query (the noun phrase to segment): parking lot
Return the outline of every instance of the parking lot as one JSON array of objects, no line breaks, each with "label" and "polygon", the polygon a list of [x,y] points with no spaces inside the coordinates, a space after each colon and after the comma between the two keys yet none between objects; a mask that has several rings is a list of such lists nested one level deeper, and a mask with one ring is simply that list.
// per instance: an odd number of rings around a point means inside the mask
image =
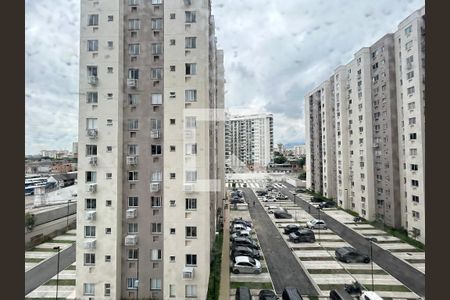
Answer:
[{"label": "parking lot", "polygon": [[[266,259],[264,264],[267,268],[267,273],[273,284],[275,290],[280,293],[283,287],[290,285],[296,286],[301,282],[298,288],[304,296],[314,296],[315,289],[320,298],[325,299],[331,289],[357,281],[363,285],[367,290],[371,290],[372,279],[371,264],[357,263],[346,264],[336,260],[334,252],[336,248],[350,245],[344,239],[329,229],[320,230],[314,229],[316,239],[315,243],[292,243],[288,240],[288,236],[282,233],[284,227],[289,224],[296,224],[303,225],[314,217],[291,200],[278,200],[270,205],[282,206],[292,215],[292,219],[275,219],[272,214],[266,212],[265,206],[269,204],[256,196],[253,191],[263,187],[264,181],[257,182],[246,182],[247,188],[240,188],[245,192],[245,197],[250,203],[249,211],[231,211],[231,219],[237,215],[253,220],[260,243]],[[373,267],[373,279],[375,291],[385,299],[419,299],[418,295],[409,289],[380,266],[374,262]],[[398,242],[396,238],[390,236],[384,232],[365,224],[350,224],[354,222],[346,222],[348,226],[355,230],[362,231],[365,235],[379,237],[380,244],[385,244],[386,248],[391,249],[396,253],[403,254],[400,250],[411,250],[406,243]],[[257,282],[263,279],[258,279],[258,275],[246,275],[245,281],[241,275],[231,274],[231,282]],[[341,221],[346,221],[337,209],[325,209],[327,213],[339,212],[332,215]],[[295,264],[297,268],[303,271],[305,278],[299,278],[298,274],[303,272],[288,270]],[[278,232],[275,234],[265,227],[267,222]],[[418,259],[425,256],[414,250],[410,253],[418,254],[414,257]],[[244,187],[244,182],[237,182],[236,186]],[[251,206],[253,199],[257,201],[256,207]],[[271,263],[272,257],[278,257],[278,261],[274,259],[275,264]],[[287,188],[282,182],[278,189]],[[420,262],[415,261],[416,266],[420,269]],[[292,283],[286,281],[289,277],[293,279]],[[311,285],[312,289],[305,288],[305,285]],[[283,248],[288,250],[288,254],[284,254]],[[251,293],[256,295],[258,290],[256,289]],[[360,251],[368,253],[368,248]],[[288,261],[287,265],[280,261]],[[282,276],[286,273],[290,276]],[[234,295],[233,290],[230,295]]]}]

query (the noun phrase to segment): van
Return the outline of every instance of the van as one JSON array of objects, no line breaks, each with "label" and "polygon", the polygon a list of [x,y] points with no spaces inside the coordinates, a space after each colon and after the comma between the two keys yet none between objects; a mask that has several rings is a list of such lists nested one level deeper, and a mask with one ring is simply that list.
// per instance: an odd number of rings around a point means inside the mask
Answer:
[{"label": "van", "polygon": [[235,298],[237,300],[252,300],[252,295],[251,297],[250,289],[247,287],[239,287],[236,289],[236,293]]},{"label": "van", "polygon": [[282,295],[282,300],[303,300],[303,299],[300,294],[300,293],[297,288],[293,287],[287,287],[283,290]]}]

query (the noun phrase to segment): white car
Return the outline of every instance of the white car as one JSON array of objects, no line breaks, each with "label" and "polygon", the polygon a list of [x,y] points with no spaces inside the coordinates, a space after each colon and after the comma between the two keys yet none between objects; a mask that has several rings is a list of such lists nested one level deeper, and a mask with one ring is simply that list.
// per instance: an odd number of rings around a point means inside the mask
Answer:
[{"label": "white car", "polygon": [[268,206],[267,207],[267,211],[269,214],[273,214],[275,210],[276,211],[280,209],[280,207],[271,205],[270,205]]},{"label": "white car", "polygon": [[251,227],[246,226],[242,224],[234,224],[232,228],[233,233],[234,232],[239,231],[247,231],[251,232]]},{"label": "white car", "polygon": [[234,274],[245,273],[256,274],[260,274],[262,270],[260,261],[247,256],[236,256],[231,263],[231,270]]},{"label": "white car", "polygon": [[364,291],[360,297],[361,300],[383,300],[383,298],[379,296],[379,295],[372,291]]},{"label": "white car", "polygon": [[230,240],[232,240],[237,237],[244,237],[251,238],[251,232],[248,230],[241,230],[236,232],[232,234],[231,233]]},{"label": "white car", "polygon": [[314,229],[327,229],[327,225],[326,224],[323,220],[314,219],[312,220],[307,222],[306,224],[307,228]]}]

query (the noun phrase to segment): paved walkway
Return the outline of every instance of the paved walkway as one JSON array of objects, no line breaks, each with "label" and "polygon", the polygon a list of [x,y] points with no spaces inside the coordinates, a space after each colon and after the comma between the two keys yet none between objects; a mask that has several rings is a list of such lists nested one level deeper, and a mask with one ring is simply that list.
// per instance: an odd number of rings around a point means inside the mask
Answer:
[{"label": "paved walkway", "polygon": [[230,266],[229,245],[230,234],[229,229],[229,208],[223,210],[224,215],[223,224],[224,224],[223,229],[223,240],[222,253],[221,268],[220,291],[219,296],[219,300],[230,300],[230,274],[229,270]]}]

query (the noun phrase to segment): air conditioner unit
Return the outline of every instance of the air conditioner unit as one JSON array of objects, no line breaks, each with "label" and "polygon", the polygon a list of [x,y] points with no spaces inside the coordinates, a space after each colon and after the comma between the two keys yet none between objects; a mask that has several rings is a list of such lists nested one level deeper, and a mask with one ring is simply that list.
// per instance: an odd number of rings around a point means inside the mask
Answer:
[{"label": "air conditioner unit", "polygon": [[138,157],[136,156],[128,156],[126,157],[127,163],[127,165],[131,165],[133,166],[137,165]]},{"label": "air conditioner unit", "polygon": [[84,247],[84,249],[96,249],[96,240],[88,240],[90,241],[85,241],[83,245]]},{"label": "air conditioner unit", "polygon": [[138,237],[135,235],[127,235],[125,238],[125,246],[136,246],[138,242]]},{"label": "air conditioner unit", "polygon": [[186,138],[192,138],[194,134],[193,135],[193,130],[185,130],[185,135],[184,133],[185,137]]},{"label": "air conditioner unit", "polygon": [[96,129],[87,129],[87,135],[92,139],[93,139],[97,138],[98,134],[98,130]]},{"label": "air conditioner unit", "polygon": [[88,76],[88,83],[92,85],[96,85],[98,81],[98,77],[96,76]]},{"label": "air conditioner unit", "polygon": [[151,192],[158,192],[160,189],[160,183],[152,183],[151,182],[150,187]]},{"label": "air conditioner unit", "polygon": [[95,193],[97,189],[97,184],[95,183],[90,183],[92,184],[88,184],[87,189],[88,192]]},{"label": "air conditioner unit", "polygon": [[183,275],[182,273],[183,279],[194,279],[194,268],[192,267],[184,267],[183,270]]},{"label": "air conditioner unit", "polygon": [[85,215],[85,219],[88,221],[94,221],[96,218],[96,211],[87,211]]},{"label": "air conditioner unit", "polygon": [[135,208],[130,208],[132,209],[127,209],[126,212],[126,219],[133,219],[137,217],[137,209]]},{"label": "air conditioner unit", "polygon": [[156,139],[160,138],[160,130],[156,129],[155,130],[151,130],[151,138]]},{"label": "air conditioner unit", "polygon": [[378,143],[374,143],[373,146],[373,148],[378,148],[379,146],[379,144]]},{"label": "air conditioner unit", "polygon": [[97,156],[92,156],[89,158],[89,162],[90,164],[95,166],[96,164],[97,166]]},{"label": "air conditioner unit", "polygon": [[127,86],[129,87],[136,88],[137,86],[137,79],[127,79]]},{"label": "air conditioner unit", "polygon": [[183,190],[186,192],[194,192],[194,184],[192,183],[185,183],[184,186]]}]

